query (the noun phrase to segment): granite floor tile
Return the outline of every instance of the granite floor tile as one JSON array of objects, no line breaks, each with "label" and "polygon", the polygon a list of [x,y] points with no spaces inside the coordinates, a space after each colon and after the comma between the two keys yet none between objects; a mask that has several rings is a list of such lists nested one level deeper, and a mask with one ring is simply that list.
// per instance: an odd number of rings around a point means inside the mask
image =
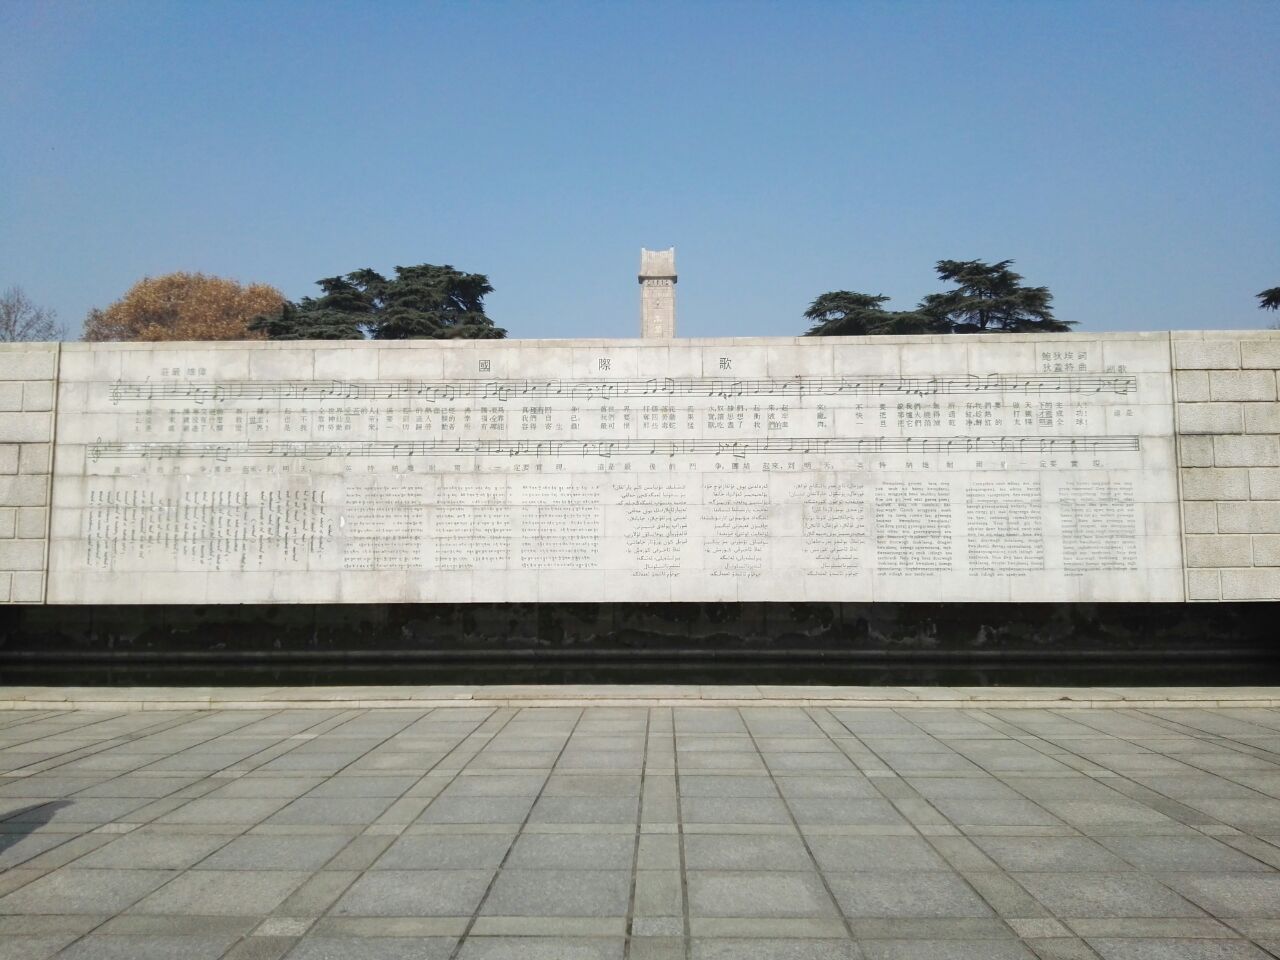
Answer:
[{"label": "granite floor tile", "polygon": [[517,937],[471,937],[466,940],[457,956],[457,960],[622,960],[626,942],[621,938]]},{"label": "granite floor tile", "polygon": [[923,839],[910,836],[869,837],[863,836],[810,836],[807,842],[823,872],[900,871],[947,871],[949,864]]},{"label": "granite floor tile", "polygon": [[1023,871],[1106,873],[1124,872],[1134,869],[1129,863],[1094,840],[1082,837],[1004,837],[976,836],[972,840],[988,857],[1005,870],[1018,872]]},{"label": "granite floor tile", "polygon": [[48,960],[77,938],[77,934],[53,935],[27,935],[13,934],[0,939],[0,960]]},{"label": "granite floor tile", "polygon": [[196,869],[235,870],[316,870],[322,867],[349,843],[349,839],[346,835],[328,836],[316,835],[292,837],[250,835],[236,838],[196,865]]},{"label": "granite floor tile", "polygon": [[64,843],[72,835],[55,833],[32,834],[26,833],[19,833],[11,835],[0,834],[0,872],[24,863],[39,855]]},{"label": "granite floor tile", "polygon": [[717,871],[733,870],[756,871],[812,871],[813,862],[798,836],[784,836],[723,834],[684,836],[685,862],[690,871],[706,870]]},{"label": "granite floor tile", "polygon": [[331,798],[315,798],[314,793],[293,801],[265,820],[266,824],[307,824],[356,825],[372,823],[392,804],[392,797],[374,796]]},{"label": "granite floor tile", "polygon": [[[457,709],[191,713],[171,728],[125,740],[160,719],[126,715],[66,726],[84,715],[51,713],[0,726],[0,756],[29,764],[58,752],[116,744],[31,777],[0,778],[0,871],[0,928],[0,957],[46,957],[70,945],[72,957],[215,957],[236,960],[453,958],[856,960],[861,957],[1075,960],[1253,960],[1280,939],[1280,807],[1280,765],[1261,752],[1280,748],[1280,712],[1185,710],[1172,717],[1133,710],[1007,710],[723,708],[543,708],[528,710]],[[22,727],[45,723],[44,744]]]},{"label": "granite floor tile", "polygon": [[888,801],[880,799],[854,799],[842,798],[820,799],[800,799],[788,798],[787,803],[797,823],[802,826],[821,825],[894,825],[907,823],[905,819]]},{"label": "granite floor tile", "polygon": [[679,779],[679,792],[682,797],[739,798],[778,798],[779,790],[769,776],[707,774],[703,773],[693,774],[684,773]]},{"label": "granite floor tile", "polygon": [[534,796],[469,797],[441,797],[435,799],[418,820],[423,823],[454,824],[520,824],[525,820],[534,804]]},{"label": "granite floor tile", "polygon": [[174,871],[133,869],[83,869],[64,867],[31,882],[0,899],[0,914],[88,914],[110,916],[118,914],[177,875]]},{"label": "granite floor tile", "polygon": [[740,939],[694,939],[691,944],[690,960],[861,960],[863,954],[858,945],[851,940],[823,939],[766,939],[762,938]]},{"label": "granite floor tile", "polygon": [[559,797],[602,797],[617,798],[638,797],[641,791],[641,779],[638,773],[586,773],[554,772],[545,782],[545,788],[540,792],[544,798]]},{"label": "granite floor tile", "polygon": [[544,796],[535,803],[529,818],[530,823],[548,824],[561,823],[598,823],[631,824],[637,821],[639,814],[639,799],[631,796],[595,797],[565,796]]},{"label": "granite floor tile", "polygon": [[599,917],[626,916],[631,886],[631,875],[629,871],[539,869],[535,870],[503,869],[494,882],[493,887],[481,910],[482,915],[505,917]]},{"label": "granite floor tile", "polygon": [[332,911],[335,916],[403,917],[469,917],[474,913],[485,893],[493,876],[493,869],[466,870],[392,870],[372,871],[359,878],[334,906]]},{"label": "granite floor tile", "polygon": [[1154,878],[1133,873],[1118,874],[1061,873],[1016,873],[1013,877],[1058,918],[1125,917],[1186,917],[1202,915],[1202,911]]},{"label": "granite floor tile", "polygon": [[680,754],[678,758],[678,767],[682,773],[689,772],[699,773],[704,772],[733,773],[754,775],[765,774],[768,772],[763,761],[758,755],[747,753],[694,752]]},{"label": "granite floor tile", "polygon": [[934,798],[931,802],[953,824],[968,826],[1038,826],[1059,825],[1063,822],[1035,802],[1027,800],[1017,800],[993,798],[974,799],[946,798]]},{"label": "granite floor tile", "polygon": [[637,841],[631,834],[568,834],[536,833],[522,835],[516,841],[504,865],[506,869],[593,870],[631,870]]},{"label": "granite floor tile", "polygon": [[867,960],[1036,960],[1036,955],[1024,944],[1017,940],[873,940],[860,943]]},{"label": "granite floor tile", "polygon": [[[544,792],[544,785],[550,790],[551,784],[544,774],[524,774],[485,776],[464,775],[458,777],[441,792],[440,797],[536,797],[540,792]],[[638,793],[638,778],[636,778],[636,788]]]},{"label": "granite floor tile", "polygon": [[457,939],[450,937],[373,937],[369,938],[308,936],[302,938],[287,955],[289,960],[450,960],[457,944]]},{"label": "granite floor tile", "polygon": [[922,796],[930,800],[939,799],[1003,799],[1014,800],[1021,799],[1017,791],[999,780],[988,776],[944,777],[913,777],[906,777],[907,782]]},{"label": "granite floor tile", "polygon": [[1092,938],[1087,941],[1103,960],[1267,960],[1268,954],[1244,940],[1148,938],[1134,938],[1118,939]]},{"label": "granite floor tile", "polygon": [[[70,945],[58,955],[59,960],[173,960],[178,957],[184,960],[219,960],[236,938],[221,936],[190,936],[174,935],[124,936],[91,934]],[[0,957],[6,956],[0,946]]]},{"label": "granite floor tile", "polygon": [[832,776],[824,774],[813,775],[781,775],[776,777],[777,788],[787,800],[805,799],[879,799],[880,795],[867,778],[860,776]]},{"label": "granite floor tile", "polygon": [[849,918],[944,918],[985,917],[993,915],[991,909],[958,874],[927,871],[867,871],[855,873],[828,872],[826,876],[842,912]]},{"label": "granite floor tile", "polygon": [[307,794],[307,799],[327,798],[372,798],[377,797],[396,798],[410,788],[419,778],[413,775],[391,776],[344,775],[332,778],[319,784]]},{"label": "granite floor tile", "polygon": [[497,868],[506,856],[515,838],[515,832],[504,833],[440,833],[401,836],[395,839],[387,849],[372,865],[373,870],[441,870]]},{"label": "granite floor tile", "polygon": [[275,870],[233,871],[195,870],[182,874],[130,908],[133,913],[170,916],[176,914],[232,916],[260,916],[268,914],[309,877],[308,872]]},{"label": "granite floor tile", "polygon": [[227,842],[227,836],[207,835],[166,834],[145,830],[139,830],[124,835],[76,860],[76,867],[132,869],[186,869],[203,860]]},{"label": "granite floor tile", "polygon": [[204,798],[193,800],[157,819],[158,823],[228,824],[252,825],[264,820],[289,803],[289,798],[276,798],[218,799]]},{"label": "granite floor tile", "polygon": [[690,871],[687,876],[690,915],[701,917],[751,917],[772,918],[833,916],[835,912],[832,902],[816,872],[746,872]]},{"label": "granite floor tile", "polygon": [[681,814],[684,821],[690,823],[751,824],[790,824],[792,820],[790,812],[782,800],[769,798],[691,797],[684,797],[681,801]]},{"label": "granite floor tile", "polygon": [[1136,867],[1153,873],[1176,871],[1251,871],[1266,872],[1273,868],[1213,838],[1198,836],[1099,837],[1098,842]]},{"label": "granite floor tile", "polygon": [[1097,828],[1160,824],[1173,826],[1174,822],[1167,816],[1139,802],[1119,799],[1102,801],[1073,799],[1069,800],[1042,800],[1043,807],[1062,820],[1086,832],[1099,832]]},{"label": "granite floor tile", "polygon": [[1280,873],[1273,871],[1265,873],[1175,873],[1161,874],[1161,879],[1171,887],[1216,917],[1250,917],[1276,919],[1280,914]]},{"label": "granite floor tile", "polygon": [[325,781],[318,777],[248,776],[229,781],[203,795],[204,799],[216,800],[225,799],[259,799],[282,798],[294,800]]}]

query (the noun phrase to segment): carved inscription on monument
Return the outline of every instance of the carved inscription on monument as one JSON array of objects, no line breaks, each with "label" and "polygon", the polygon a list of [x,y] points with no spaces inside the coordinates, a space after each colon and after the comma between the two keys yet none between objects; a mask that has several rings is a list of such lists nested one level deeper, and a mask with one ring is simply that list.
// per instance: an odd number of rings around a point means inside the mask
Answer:
[{"label": "carved inscription on monument", "polygon": [[975,576],[1029,576],[1045,570],[1045,550],[1043,520],[1044,492],[1039,480],[1014,480],[975,478],[965,488],[965,512],[968,537],[968,570]]},{"label": "carved inscription on monument", "polygon": [[1182,593],[1167,354],[1138,335],[1091,340],[1073,336],[691,341],[655,347],[633,342],[66,346],[60,388],[50,586],[51,602],[345,602],[410,601],[1178,599]]},{"label": "carved inscription on monument", "polygon": [[882,483],[876,490],[873,516],[876,533],[876,570],[886,575],[913,576],[951,572],[953,567],[951,484],[944,480],[920,480],[893,480]]}]

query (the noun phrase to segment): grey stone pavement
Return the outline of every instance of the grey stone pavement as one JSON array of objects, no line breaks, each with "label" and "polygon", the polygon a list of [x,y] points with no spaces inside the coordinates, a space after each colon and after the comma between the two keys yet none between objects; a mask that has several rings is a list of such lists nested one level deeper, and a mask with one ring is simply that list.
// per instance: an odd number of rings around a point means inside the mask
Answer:
[{"label": "grey stone pavement", "polygon": [[33,711],[0,713],[0,958],[233,958],[237,960],[592,960],[599,958],[730,960],[976,959],[1235,960],[1280,956],[1280,709],[971,709],[747,706],[469,708],[192,711]]}]

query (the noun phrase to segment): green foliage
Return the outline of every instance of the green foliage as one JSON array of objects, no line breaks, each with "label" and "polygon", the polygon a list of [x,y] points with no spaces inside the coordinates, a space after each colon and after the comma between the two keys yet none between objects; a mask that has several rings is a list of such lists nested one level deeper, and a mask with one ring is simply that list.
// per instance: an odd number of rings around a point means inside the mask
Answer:
[{"label": "green foliage", "polygon": [[286,303],[280,313],[258,317],[250,325],[250,330],[260,330],[273,340],[334,339],[499,339],[507,335],[484,314],[483,297],[494,290],[485,275],[463,273],[447,265],[424,264],[395,268],[396,277],[389,279],[368,268],[317,281],[324,294],[318,298],[305,297],[297,303]]},{"label": "green foliage", "polygon": [[940,279],[956,283],[955,289],[925,296],[914,311],[892,311],[883,309],[888,297],[845,291],[828,292],[815,299],[804,316],[814,323],[806,336],[850,336],[884,334],[1068,331],[1075,322],[1055,319],[1051,306],[1052,296],[1047,287],[1024,287],[1023,277],[1010,269],[1012,259],[990,264],[975,260],[967,261],[941,260],[935,265]]},{"label": "green foliage", "polygon": [[1264,290],[1256,295],[1259,300],[1259,309],[1280,310],[1280,287],[1275,287]]},{"label": "green foliage", "polygon": [[805,317],[814,323],[805,336],[857,336],[881,334],[906,334],[947,332],[936,318],[916,311],[888,311],[882,305],[888,301],[888,297],[848,291],[832,291],[824,294],[815,299],[805,313]]},{"label": "green foliage", "polygon": [[1006,260],[991,264],[976,260],[966,261],[942,260],[935,266],[940,279],[957,283],[955,290],[927,295],[921,302],[919,309],[939,319],[954,333],[989,332],[1067,332],[1074,323],[1055,319],[1051,307],[1052,295],[1047,287],[1027,287],[1022,284],[1023,276],[1009,269],[1013,261]]}]

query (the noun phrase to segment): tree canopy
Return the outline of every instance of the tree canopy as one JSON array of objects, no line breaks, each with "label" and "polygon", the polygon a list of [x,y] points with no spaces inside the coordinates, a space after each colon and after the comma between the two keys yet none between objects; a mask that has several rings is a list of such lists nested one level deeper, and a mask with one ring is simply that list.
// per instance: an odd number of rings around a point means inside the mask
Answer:
[{"label": "tree canopy", "polygon": [[1011,270],[1012,259],[997,262],[942,260],[935,265],[939,279],[957,284],[953,289],[925,296],[914,311],[893,311],[884,309],[887,297],[847,291],[833,291],[817,297],[804,314],[813,324],[806,336],[945,333],[1068,331],[1075,322],[1058,320],[1051,309],[1052,295],[1047,287],[1024,286],[1022,276]]},{"label": "tree canopy", "polygon": [[935,265],[940,279],[957,283],[955,289],[941,293],[927,295],[921,302],[919,309],[945,322],[953,333],[986,332],[1007,332],[1068,331],[1074,322],[1056,320],[1051,309],[1052,295],[1047,287],[1023,286],[1023,276],[1011,270],[1012,259],[990,264],[977,260],[964,261],[942,260]]},{"label": "tree canopy", "polygon": [[105,308],[91,310],[86,320],[83,338],[88,341],[158,341],[262,339],[262,334],[249,330],[249,321],[267,311],[278,311],[285,300],[280,291],[266,284],[243,285],[234,280],[197,273],[176,272],[139,281],[119,300]]},{"label": "tree canopy", "polygon": [[807,336],[856,336],[882,334],[906,334],[948,332],[938,319],[917,311],[887,311],[882,305],[890,300],[886,296],[847,291],[832,291],[817,297],[805,312],[805,317],[814,323],[806,333]]},{"label": "tree canopy", "polygon": [[1259,300],[1259,309],[1280,310],[1280,287],[1274,287],[1262,291],[1256,295]]},{"label": "tree canopy", "polygon": [[0,294],[0,342],[39,341],[60,340],[66,334],[54,310],[38,306],[30,300],[20,287],[12,286]]},{"label": "tree canopy", "polygon": [[494,290],[485,275],[461,272],[448,265],[421,264],[407,267],[396,266],[394,278],[389,279],[368,268],[317,281],[323,296],[287,303],[254,319],[249,328],[276,340],[331,339],[495,339],[507,336],[484,312],[483,298]]}]

